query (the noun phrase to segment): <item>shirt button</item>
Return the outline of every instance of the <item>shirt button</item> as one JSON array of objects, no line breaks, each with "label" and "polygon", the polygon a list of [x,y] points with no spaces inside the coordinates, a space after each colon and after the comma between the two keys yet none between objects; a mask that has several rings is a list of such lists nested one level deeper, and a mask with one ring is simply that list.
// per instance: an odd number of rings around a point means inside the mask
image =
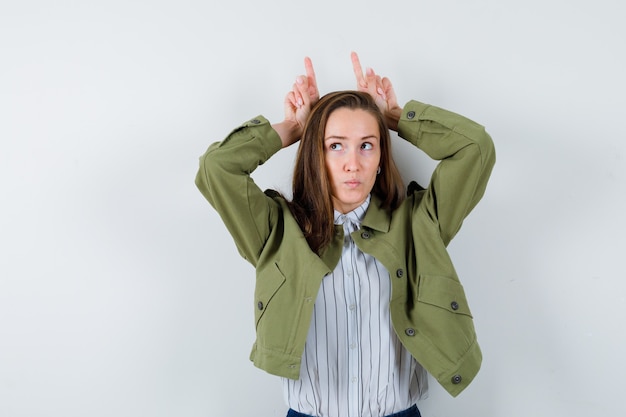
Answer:
[{"label": "shirt button", "polygon": [[456,385],[462,382],[462,376],[457,374],[452,377],[451,382]]},{"label": "shirt button", "polygon": [[459,305],[456,301],[452,301],[454,302],[451,302],[451,306],[452,310],[456,310],[455,311],[459,309]]},{"label": "shirt button", "polygon": [[415,335],[415,330],[412,328],[408,328],[405,330],[405,334],[408,336],[412,336],[411,337]]},{"label": "shirt button", "polygon": [[371,236],[369,232],[362,232],[361,235],[362,238],[365,239],[369,239],[370,237]]},{"label": "shirt button", "polygon": [[260,310],[263,310],[264,305],[263,304],[260,300],[257,304],[257,308]]},{"label": "shirt button", "polygon": [[396,275],[398,278],[402,278],[404,274],[404,273],[403,269],[397,269],[396,274]]},{"label": "shirt button", "polygon": [[351,304],[350,306],[349,304],[349,310],[354,311],[356,308],[355,304]]},{"label": "shirt button", "polygon": [[407,118],[409,119],[413,119],[415,117],[416,113],[413,111],[409,111],[407,114]]}]

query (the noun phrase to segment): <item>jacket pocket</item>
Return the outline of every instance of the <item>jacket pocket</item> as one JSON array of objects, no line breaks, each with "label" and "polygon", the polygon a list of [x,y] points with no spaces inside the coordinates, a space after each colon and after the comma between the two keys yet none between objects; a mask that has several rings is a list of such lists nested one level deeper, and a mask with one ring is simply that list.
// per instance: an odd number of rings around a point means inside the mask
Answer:
[{"label": "jacket pocket", "polygon": [[284,276],[276,264],[274,263],[258,275],[255,290],[255,323],[258,330],[259,322],[272,302],[272,301],[286,280]]},{"label": "jacket pocket", "polygon": [[417,302],[414,319],[418,330],[437,350],[442,355],[453,363],[457,363],[476,342],[476,335],[471,314],[462,285],[452,277],[432,275],[423,275],[419,278]]},{"label": "jacket pocket", "polygon": [[472,317],[469,307],[462,285],[457,281],[451,278],[445,276],[429,275],[422,275],[419,280],[417,301],[444,309],[452,313],[464,315]]}]

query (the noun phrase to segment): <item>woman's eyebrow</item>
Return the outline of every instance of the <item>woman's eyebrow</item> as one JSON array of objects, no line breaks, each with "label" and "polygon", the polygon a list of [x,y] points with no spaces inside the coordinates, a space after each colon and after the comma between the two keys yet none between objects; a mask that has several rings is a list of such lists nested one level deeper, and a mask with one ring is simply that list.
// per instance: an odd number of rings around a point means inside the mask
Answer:
[{"label": "woman's eyebrow", "polygon": [[[349,139],[345,136],[335,135],[331,135],[329,136],[324,138],[325,142],[327,140],[333,139],[340,140],[345,140]],[[379,137],[374,134],[370,134],[372,135],[367,135],[360,138],[360,140],[365,140],[375,138],[373,139],[377,139]]]}]

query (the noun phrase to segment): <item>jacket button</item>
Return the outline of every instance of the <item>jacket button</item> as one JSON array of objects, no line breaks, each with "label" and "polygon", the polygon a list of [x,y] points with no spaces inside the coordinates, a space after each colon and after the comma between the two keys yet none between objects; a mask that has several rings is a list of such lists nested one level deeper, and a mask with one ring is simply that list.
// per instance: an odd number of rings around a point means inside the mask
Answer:
[{"label": "jacket button", "polygon": [[413,119],[415,117],[416,113],[413,111],[409,111],[407,114],[407,118],[409,119]]},{"label": "jacket button", "polygon": [[415,336],[415,330],[412,328],[407,328],[405,331],[406,335],[409,336]]},{"label": "jacket button", "polygon": [[452,376],[451,382],[456,385],[457,384],[461,383],[462,379],[461,375],[457,375],[459,374]]},{"label": "jacket button", "polygon": [[396,271],[396,275],[398,278],[402,278],[404,274],[404,273],[403,269],[399,269]]},{"label": "jacket button", "polygon": [[455,311],[459,309],[459,305],[456,301],[452,301],[454,302],[451,302],[451,306],[452,310],[456,310]]},{"label": "jacket button", "polygon": [[362,231],[361,237],[364,239],[369,239],[371,236],[369,232],[364,231],[363,233]]},{"label": "jacket button", "polygon": [[261,122],[261,121],[257,119],[254,119],[250,121],[253,124],[260,124]]},{"label": "jacket button", "polygon": [[264,305],[263,304],[260,300],[257,304],[257,308],[260,310],[263,310]]}]

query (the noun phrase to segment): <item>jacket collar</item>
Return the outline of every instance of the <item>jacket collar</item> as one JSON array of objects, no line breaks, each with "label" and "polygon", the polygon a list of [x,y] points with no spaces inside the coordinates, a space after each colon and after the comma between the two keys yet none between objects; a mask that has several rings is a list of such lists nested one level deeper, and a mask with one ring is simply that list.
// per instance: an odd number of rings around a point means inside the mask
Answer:
[{"label": "jacket collar", "polygon": [[390,211],[381,207],[382,203],[381,199],[372,193],[370,204],[363,220],[362,225],[371,229],[387,233],[390,229],[391,217]]}]

